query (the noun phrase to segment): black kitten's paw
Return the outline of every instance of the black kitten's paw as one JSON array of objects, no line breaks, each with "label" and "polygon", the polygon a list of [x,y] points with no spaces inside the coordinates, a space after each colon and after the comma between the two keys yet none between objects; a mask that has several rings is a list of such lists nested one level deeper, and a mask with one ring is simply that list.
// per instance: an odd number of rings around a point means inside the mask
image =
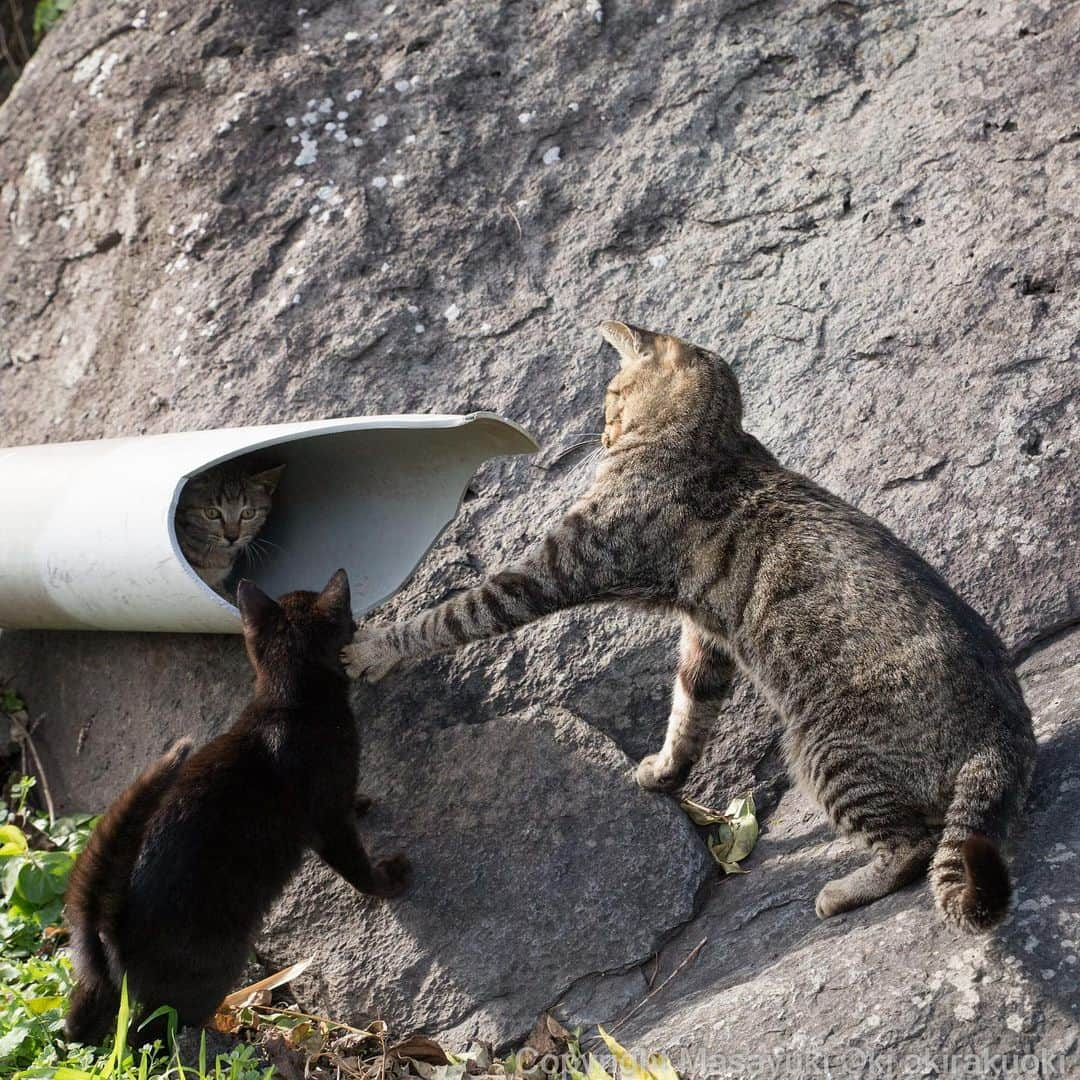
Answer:
[{"label": "black kitten's paw", "polygon": [[363,817],[371,810],[374,804],[374,800],[368,796],[362,795],[356,795],[354,802],[354,811],[357,817]]},{"label": "black kitten's paw", "polygon": [[412,869],[410,861],[404,854],[399,853],[379,861],[375,866],[376,878],[370,891],[372,895],[387,899],[398,897],[408,889],[412,880]]}]

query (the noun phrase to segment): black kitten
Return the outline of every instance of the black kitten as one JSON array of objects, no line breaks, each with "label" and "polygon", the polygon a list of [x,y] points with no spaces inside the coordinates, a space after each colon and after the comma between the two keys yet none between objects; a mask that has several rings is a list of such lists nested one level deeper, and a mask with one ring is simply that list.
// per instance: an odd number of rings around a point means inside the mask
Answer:
[{"label": "black kitten", "polygon": [[[240,975],[262,919],[310,848],[359,891],[381,897],[396,897],[406,889],[411,869],[401,854],[371,865],[357,833],[357,800],[358,740],[339,654],[352,635],[349,582],[340,569],[321,593],[293,592],[275,602],[250,581],[241,581],[237,594],[248,655],[256,674],[253,697],[233,727],[194,753],[185,739],[143,773],[107,811],[73,870],[66,900],[78,981],[65,1026],[68,1040],[99,1043],[115,1023],[121,979],[126,972],[131,996],[148,1013],[164,1004],[176,1008],[180,1025],[206,1022]],[[164,1022],[155,1022],[131,1036],[135,1045],[163,1036]]]}]

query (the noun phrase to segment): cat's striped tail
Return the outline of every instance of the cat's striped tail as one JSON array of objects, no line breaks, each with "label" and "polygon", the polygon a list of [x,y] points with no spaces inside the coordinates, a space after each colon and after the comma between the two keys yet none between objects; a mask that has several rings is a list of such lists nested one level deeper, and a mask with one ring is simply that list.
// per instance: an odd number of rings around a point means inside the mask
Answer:
[{"label": "cat's striped tail", "polygon": [[1026,790],[1026,771],[1022,762],[1010,761],[1008,754],[987,750],[974,756],[958,771],[951,804],[946,813],[945,827],[929,872],[930,882],[936,902],[946,919],[971,932],[986,931],[998,924],[1007,914],[1012,897],[1012,888],[1008,869],[1000,850],[1013,818],[1018,811]]},{"label": "cat's striped tail", "polygon": [[138,855],[147,824],[194,745],[189,739],[178,740],[163,756],[146,769],[110,807],[93,831],[86,847],[73,866],[65,899],[67,919],[70,929],[74,965],[78,978],[65,1023],[66,1039],[86,1043],[100,1042],[114,1024],[119,1002],[118,973],[112,971],[106,944],[127,893],[131,873]]}]

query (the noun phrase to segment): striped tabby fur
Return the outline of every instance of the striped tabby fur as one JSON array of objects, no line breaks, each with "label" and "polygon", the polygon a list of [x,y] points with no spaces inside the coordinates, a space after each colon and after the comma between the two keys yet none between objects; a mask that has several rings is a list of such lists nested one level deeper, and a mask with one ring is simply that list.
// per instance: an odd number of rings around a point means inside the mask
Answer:
[{"label": "striped tabby fur", "polygon": [[251,474],[231,464],[208,469],[190,478],[181,493],[176,512],[176,535],[185,558],[200,577],[220,595],[229,597],[228,582],[240,554],[258,544],[258,537],[272,508],[273,496],[285,467],[280,466]]},{"label": "striped tabby fur", "polygon": [[946,917],[968,930],[987,929],[1005,916],[1012,891],[1000,848],[1020,811],[1032,772],[1035,747],[1030,715],[1002,645],[986,624],[927,563],[877,522],[776,461],[743,427],[739,389],[730,367],[716,355],[676,339],[608,321],[600,330],[621,356],[621,369],[607,388],[603,458],[591,488],[523,562],[411,620],[387,627],[361,626],[345,657],[350,675],[378,680],[399,662],[507,632],[557,610],[596,601],[624,600],[677,613],[683,622],[679,663],[665,745],[637,768],[641,786],[664,790],[680,786],[699,754],[737,669],[747,675],[782,717],[788,767],[840,831],[862,838],[873,850],[870,862],[822,888],[815,907],[824,918],[878,899],[930,870],[934,896]]}]

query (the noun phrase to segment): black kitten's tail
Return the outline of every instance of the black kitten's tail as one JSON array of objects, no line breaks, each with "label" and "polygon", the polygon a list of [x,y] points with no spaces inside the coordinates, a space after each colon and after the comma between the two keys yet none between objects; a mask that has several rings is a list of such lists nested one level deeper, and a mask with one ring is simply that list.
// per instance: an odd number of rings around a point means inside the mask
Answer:
[{"label": "black kitten's tail", "polygon": [[1000,849],[1025,787],[1003,755],[976,755],[962,767],[957,776],[952,802],[946,814],[945,828],[930,870],[931,885],[938,906],[946,918],[969,932],[986,931],[998,924],[1007,914],[1013,896],[1009,871]]},{"label": "black kitten's tail", "polygon": [[98,1042],[112,1029],[119,1003],[118,974],[110,957],[112,930],[126,896],[131,872],[137,859],[148,820],[153,815],[194,744],[183,738],[146,770],[115,801],[93,831],[86,846],[72,870],[65,899],[67,919],[70,928],[73,957],[78,983],[73,993],[65,1025],[66,1039],[85,1043]]}]

